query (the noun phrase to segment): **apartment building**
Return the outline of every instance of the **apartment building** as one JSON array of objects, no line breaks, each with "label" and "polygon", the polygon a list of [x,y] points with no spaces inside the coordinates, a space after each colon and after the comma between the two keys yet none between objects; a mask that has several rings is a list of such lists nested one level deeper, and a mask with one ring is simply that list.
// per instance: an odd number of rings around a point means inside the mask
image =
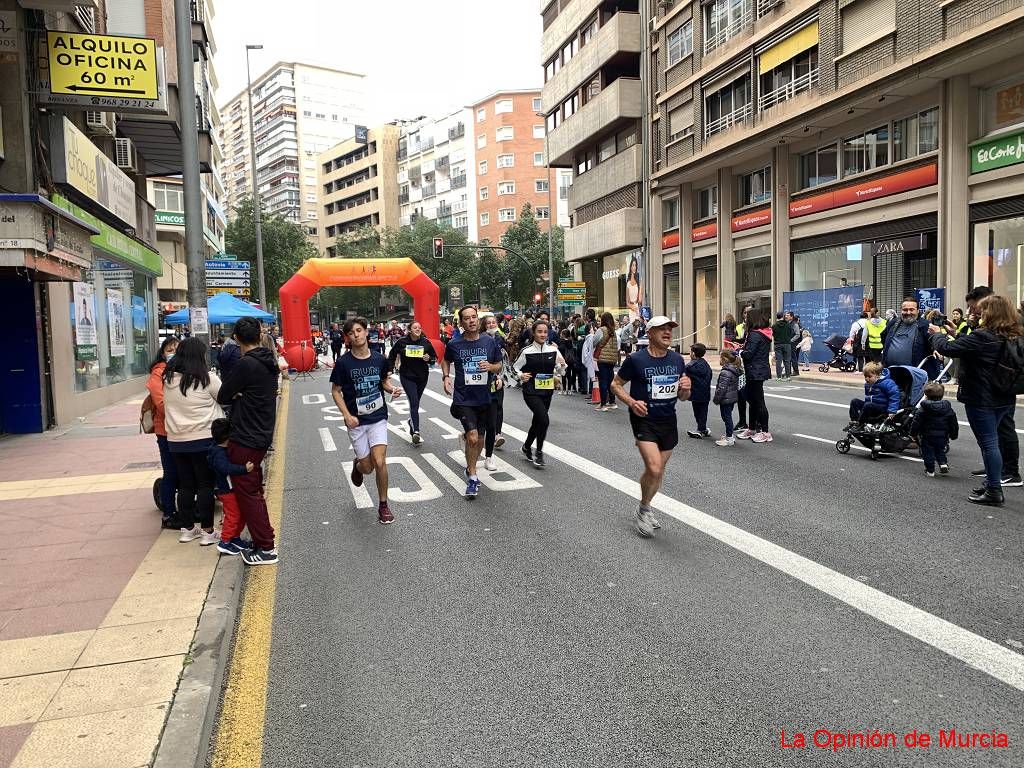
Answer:
[{"label": "apartment building", "polygon": [[551,222],[551,206],[555,206],[556,223],[568,226],[568,194],[571,183],[571,171],[566,169],[548,169],[545,155],[545,121],[541,110],[542,102],[540,90],[509,90],[492,94],[471,106],[477,174],[478,239],[497,243],[510,224],[515,222],[526,202],[531,205],[540,227],[546,230]]},{"label": "apartment building", "polygon": [[319,176],[318,181],[321,197],[320,236],[319,249],[321,254],[330,257],[336,256],[336,240],[369,225],[379,230],[398,227],[400,219],[398,197],[398,151],[401,128],[396,124],[386,124],[369,130],[360,128],[355,137],[339,144],[320,155],[318,159]]},{"label": "apartment building", "polygon": [[587,286],[587,305],[621,311],[626,305],[626,277],[631,260],[644,245],[643,177],[641,56],[647,31],[642,29],[638,0],[552,0],[542,5],[542,63],[545,77],[540,102],[547,129],[548,157],[551,166],[571,169],[573,177],[567,200],[571,225],[565,236],[566,260],[577,265]]},{"label": "apartment building", "polygon": [[968,286],[986,283],[1018,302],[1023,298],[1020,267],[1024,252],[1024,67],[1020,57],[1024,4],[1018,0],[927,0],[913,5],[890,0],[841,0],[837,3],[790,0],[712,0],[708,2],[649,1],[652,74],[651,272],[659,279],[652,301],[656,312],[677,312],[684,333],[717,347],[720,317],[750,304],[779,309],[787,292],[863,285],[864,300],[886,310],[917,289],[944,289],[946,311],[960,305]]},{"label": "apartment building", "polygon": [[[302,224],[312,242],[319,247],[318,156],[327,150],[354,135],[356,125],[365,125],[364,109],[365,85],[363,75],[297,62],[278,62],[252,81],[252,93],[258,189],[263,201],[264,209]],[[245,89],[227,102],[222,112],[225,117],[222,135],[225,157],[224,169],[229,213],[253,190],[249,144],[248,90]]]}]

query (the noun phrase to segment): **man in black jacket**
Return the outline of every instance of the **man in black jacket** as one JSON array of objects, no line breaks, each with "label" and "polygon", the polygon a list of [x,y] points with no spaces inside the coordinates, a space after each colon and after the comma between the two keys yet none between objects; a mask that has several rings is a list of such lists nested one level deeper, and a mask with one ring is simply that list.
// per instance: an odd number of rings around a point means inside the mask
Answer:
[{"label": "man in black jacket", "polygon": [[248,528],[255,548],[241,555],[247,565],[275,564],[278,557],[263,488],[262,462],[273,440],[275,425],[279,371],[275,354],[261,345],[261,326],[255,318],[243,317],[234,324],[233,335],[241,350],[241,358],[223,381],[217,400],[223,405],[231,405],[231,434],[228,446],[228,458],[234,464],[252,463],[257,469],[247,475],[235,477],[233,486],[242,518]]}]

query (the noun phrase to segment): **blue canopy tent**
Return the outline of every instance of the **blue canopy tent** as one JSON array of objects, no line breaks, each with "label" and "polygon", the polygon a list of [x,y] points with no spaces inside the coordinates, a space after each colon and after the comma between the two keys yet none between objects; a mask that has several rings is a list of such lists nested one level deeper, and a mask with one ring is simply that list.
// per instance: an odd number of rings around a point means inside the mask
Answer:
[{"label": "blue canopy tent", "polygon": [[[213,324],[230,324],[242,317],[253,317],[263,322],[276,322],[275,316],[229,293],[220,293],[208,298],[208,323]],[[164,320],[164,325],[184,325],[190,323],[188,307],[166,316]]]}]

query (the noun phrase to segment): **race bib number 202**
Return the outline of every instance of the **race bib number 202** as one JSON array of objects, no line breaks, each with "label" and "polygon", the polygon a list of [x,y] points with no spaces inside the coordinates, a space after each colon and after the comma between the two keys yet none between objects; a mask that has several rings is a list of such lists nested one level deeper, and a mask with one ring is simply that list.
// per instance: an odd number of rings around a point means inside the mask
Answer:
[{"label": "race bib number 202", "polygon": [[678,377],[673,375],[656,375],[651,377],[651,399],[656,401],[663,400],[670,400],[677,397],[678,387]]}]

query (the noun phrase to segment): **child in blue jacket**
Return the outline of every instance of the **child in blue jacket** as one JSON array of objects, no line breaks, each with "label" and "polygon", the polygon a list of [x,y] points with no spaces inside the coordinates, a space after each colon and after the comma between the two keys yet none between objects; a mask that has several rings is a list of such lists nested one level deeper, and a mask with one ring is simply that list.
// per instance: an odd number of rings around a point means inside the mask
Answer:
[{"label": "child in blue jacket", "polygon": [[690,346],[690,360],[685,366],[685,371],[691,382],[691,392],[690,401],[693,408],[697,430],[687,430],[687,434],[690,438],[701,439],[711,434],[707,426],[707,418],[711,396],[712,369],[704,358],[707,350],[705,344],[697,343]]},{"label": "child in blue jacket", "polygon": [[865,398],[854,398],[850,404],[850,414],[851,424],[862,425],[866,422],[879,422],[889,415],[895,414],[900,408],[901,393],[897,384],[889,378],[888,370],[883,368],[880,363],[872,362],[865,365],[863,370]]},{"label": "child in blue jacket", "polygon": [[245,525],[230,480],[230,476],[251,473],[255,468],[252,462],[241,465],[230,462],[227,453],[227,444],[230,437],[230,423],[227,418],[215,419],[211,426],[211,434],[215,444],[208,449],[207,460],[216,477],[215,494],[222,503],[223,511],[221,539],[217,550],[222,554],[231,555],[240,555],[245,549],[251,549],[251,543],[239,537]]}]

